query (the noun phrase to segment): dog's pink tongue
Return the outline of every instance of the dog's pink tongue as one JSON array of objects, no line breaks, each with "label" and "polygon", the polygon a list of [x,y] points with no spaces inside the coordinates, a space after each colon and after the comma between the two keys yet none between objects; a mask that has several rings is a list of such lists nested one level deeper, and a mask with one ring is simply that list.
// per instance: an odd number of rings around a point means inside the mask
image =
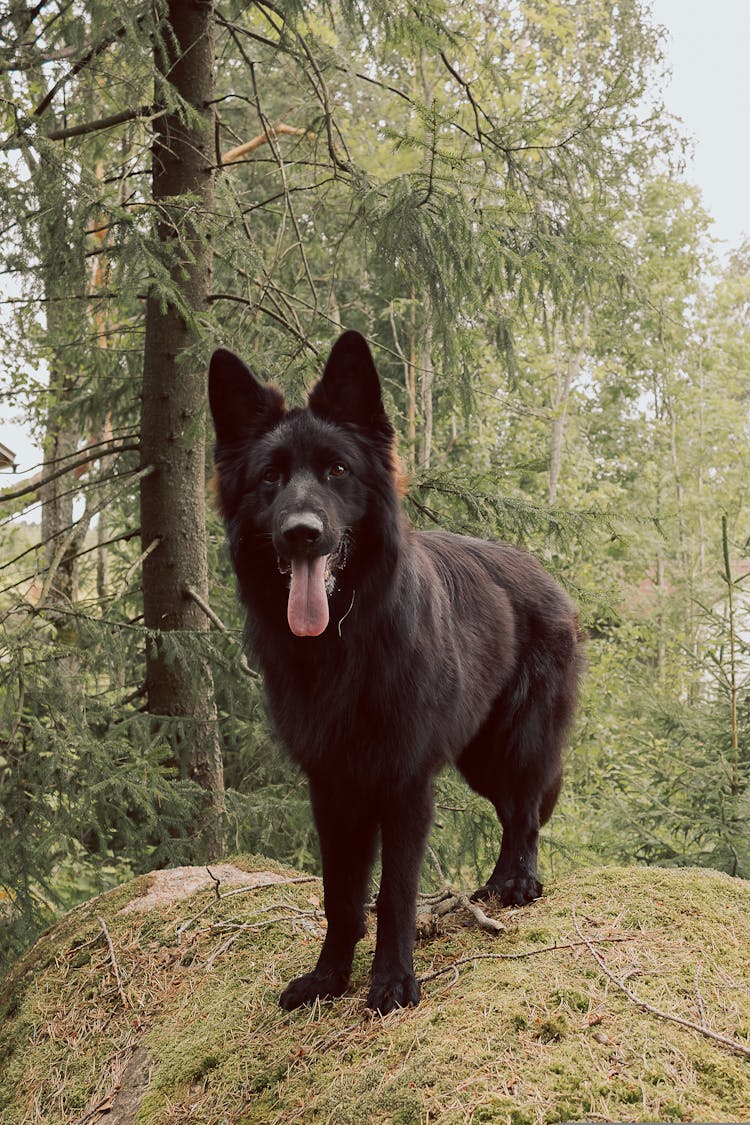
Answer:
[{"label": "dog's pink tongue", "polygon": [[321,556],[316,558],[291,561],[291,580],[288,604],[288,623],[291,630],[297,636],[318,636],[326,629],[329,619],[328,599],[325,584],[325,570],[328,556]]}]

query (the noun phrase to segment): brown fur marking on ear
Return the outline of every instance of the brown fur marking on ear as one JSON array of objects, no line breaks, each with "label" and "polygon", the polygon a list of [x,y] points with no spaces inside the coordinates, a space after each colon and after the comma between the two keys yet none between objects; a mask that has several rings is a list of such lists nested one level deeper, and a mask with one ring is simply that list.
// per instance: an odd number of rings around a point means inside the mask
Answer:
[{"label": "brown fur marking on ear", "polygon": [[392,453],[392,469],[396,491],[401,501],[407,496],[412,480],[412,472],[406,466],[394,447]]},{"label": "brown fur marking on ear", "polygon": [[279,416],[279,420],[287,411],[283,392],[275,384],[266,384],[265,387],[272,401],[272,409],[274,414]]},{"label": "brown fur marking on ear", "polygon": [[221,475],[219,466],[215,464],[214,471],[209,482],[209,489],[212,505],[215,510],[221,514],[222,510],[221,501],[221,482],[220,477]]}]

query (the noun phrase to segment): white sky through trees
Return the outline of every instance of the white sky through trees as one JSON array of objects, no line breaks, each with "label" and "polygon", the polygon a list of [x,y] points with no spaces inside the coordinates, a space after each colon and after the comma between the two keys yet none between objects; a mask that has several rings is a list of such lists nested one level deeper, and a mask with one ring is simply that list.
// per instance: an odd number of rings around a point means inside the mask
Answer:
[{"label": "white sky through trees", "polygon": [[750,236],[750,140],[747,123],[750,118],[750,72],[747,61],[750,50],[750,0],[653,0],[654,21],[668,29],[665,51],[672,70],[672,78],[665,92],[665,101],[668,109],[683,120],[686,131],[695,139],[694,154],[686,170],[686,178],[700,187],[706,208],[715,221],[714,234],[725,242],[724,252],[739,244],[744,233]]}]

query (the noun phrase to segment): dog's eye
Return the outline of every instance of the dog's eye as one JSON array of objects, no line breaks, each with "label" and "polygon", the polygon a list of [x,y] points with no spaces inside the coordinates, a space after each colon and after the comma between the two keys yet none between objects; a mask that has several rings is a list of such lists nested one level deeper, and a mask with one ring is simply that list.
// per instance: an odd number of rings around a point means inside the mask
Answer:
[{"label": "dog's eye", "polygon": [[329,476],[339,478],[347,475],[349,470],[345,464],[341,462],[334,462],[329,466],[328,473]]},{"label": "dog's eye", "polygon": [[262,474],[262,479],[265,483],[274,484],[279,482],[281,475],[280,471],[276,467],[269,466]]}]

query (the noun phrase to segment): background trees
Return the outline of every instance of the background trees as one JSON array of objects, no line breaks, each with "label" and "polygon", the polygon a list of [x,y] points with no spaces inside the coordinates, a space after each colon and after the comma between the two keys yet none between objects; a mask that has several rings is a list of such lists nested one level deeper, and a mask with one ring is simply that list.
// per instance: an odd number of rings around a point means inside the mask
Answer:
[{"label": "background trees", "polygon": [[[720,268],[714,261],[699,197],[677,174],[677,139],[659,106],[660,40],[641,3],[592,0],[573,5],[534,0],[504,6],[280,5],[264,1],[196,6],[13,3],[0,24],[5,145],[0,201],[8,295],[2,328],[7,400],[45,440],[36,494],[5,489],[0,605],[3,617],[0,871],[12,945],[46,914],[131,870],[217,853],[222,840],[306,865],[316,863],[303,791],[268,735],[257,680],[238,666],[240,620],[220,529],[210,508],[204,542],[204,368],[215,342],[228,344],[299,400],[340,326],[358,327],[372,339],[411,475],[407,502],[414,521],[509,538],[537,550],[572,588],[592,637],[586,706],[571,754],[566,797],[546,836],[548,865],[618,857],[651,862],[700,862],[747,874],[747,675],[744,585],[748,314],[748,248]],[[445,778],[433,843],[449,871],[481,861],[485,834],[497,830],[455,778]],[[215,613],[228,631],[209,626],[206,574]]]}]

